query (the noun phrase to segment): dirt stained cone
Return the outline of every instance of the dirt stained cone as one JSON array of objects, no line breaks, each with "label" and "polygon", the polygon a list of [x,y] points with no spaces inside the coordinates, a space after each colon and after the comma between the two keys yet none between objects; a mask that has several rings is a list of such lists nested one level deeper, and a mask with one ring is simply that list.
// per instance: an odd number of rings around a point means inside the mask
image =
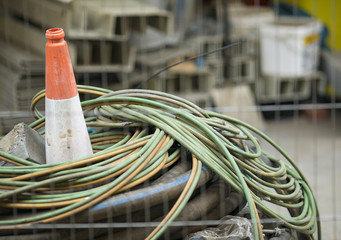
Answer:
[{"label": "dirt stained cone", "polygon": [[47,164],[58,163],[87,156],[93,153],[80,102],[73,70],[66,41],[64,39],[65,34],[62,28],[55,28],[46,30],[46,36],[47,40],[46,47],[46,71],[45,82],[46,86],[45,109],[45,130],[46,158]]}]

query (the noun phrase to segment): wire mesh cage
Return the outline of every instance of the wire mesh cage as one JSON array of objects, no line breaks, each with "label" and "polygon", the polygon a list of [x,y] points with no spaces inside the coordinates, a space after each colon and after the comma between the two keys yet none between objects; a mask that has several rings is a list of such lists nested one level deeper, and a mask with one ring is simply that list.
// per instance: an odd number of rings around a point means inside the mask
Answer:
[{"label": "wire mesh cage", "polygon": [[[341,6],[338,1],[278,1],[110,0],[1,0],[0,23],[0,99],[0,239],[274,239],[338,239],[340,235],[340,193],[338,188],[340,129],[338,123],[340,112],[338,75],[340,68],[338,17],[336,13]],[[63,29],[82,107],[93,154],[56,163],[46,162],[45,149],[47,145],[45,119],[46,112],[45,65],[46,29]],[[71,137],[72,129],[65,133],[55,132],[61,139]],[[82,152],[80,145],[75,151]],[[55,115],[63,115],[62,110]]]}]

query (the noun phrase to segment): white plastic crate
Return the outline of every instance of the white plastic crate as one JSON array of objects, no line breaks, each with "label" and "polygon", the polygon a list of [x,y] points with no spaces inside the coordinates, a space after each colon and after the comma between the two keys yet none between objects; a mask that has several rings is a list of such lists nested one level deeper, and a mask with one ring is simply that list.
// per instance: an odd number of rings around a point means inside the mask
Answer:
[{"label": "white plastic crate", "polygon": [[261,103],[282,102],[288,101],[303,100],[307,99],[311,96],[312,92],[312,84],[314,83],[316,86],[316,92],[320,93],[324,92],[325,81],[325,77],[323,73],[319,72],[315,72],[301,77],[292,78],[288,77],[280,77],[276,76],[268,77],[270,76],[260,78],[258,82],[256,82],[256,96],[257,100]]},{"label": "white plastic crate", "polygon": [[173,17],[171,13],[167,11],[161,10],[148,4],[134,0],[130,0],[122,2],[118,1],[101,1],[99,5],[97,1],[87,0],[59,1],[54,1],[48,0],[44,1],[38,0],[13,0],[8,2],[8,9],[13,13],[21,17],[27,18],[34,23],[43,27],[59,27],[63,28],[67,36],[71,39],[106,39],[127,40],[132,30],[145,31],[147,26],[151,26],[163,32],[170,33],[173,29]]},{"label": "white plastic crate", "polygon": [[69,45],[70,50],[70,54],[74,67],[75,72],[129,72],[133,71],[136,57],[136,52],[135,48],[131,46],[128,42],[122,41],[102,41],[94,40],[88,41],[72,40]]},{"label": "white plastic crate", "polygon": [[257,75],[257,68],[256,70],[257,64],[257,59],[253,57],[249,56],[239,56],[231,58],[230,59],[230,77],[233,82],[242,83],[251,83],[255,81]]}]

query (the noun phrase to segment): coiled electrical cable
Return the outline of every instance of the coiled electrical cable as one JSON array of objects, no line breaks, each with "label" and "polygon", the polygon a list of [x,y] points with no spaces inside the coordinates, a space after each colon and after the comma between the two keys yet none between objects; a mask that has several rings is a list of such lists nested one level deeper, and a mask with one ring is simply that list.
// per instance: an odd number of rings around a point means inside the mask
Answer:
[{"label": "coiled electrical cable", "polygon": [[[198,183],[203,165],[244,196],[250,209],[254,239],[264,239],[258,212],[259,210],[269,217],[276,219],[281,225],[312,237],[317,228],[320,239],[320,230],[317,205],[312,192],[305,178],[294,162],[281,148],[262,132],[247,124],[231,117],[214,112],[201,109],[188,101],[166,93],[148,90],[127,90],[115,91],[87,86],[78,86],[79,92],[93,94],[99,97],[82,102],[88,128],[93,128],[90,136],[95,154],[90,156],[57,164],[40,165],[0,151],[0,158],[17,166],[0,168],[0,208],[34,208],[38,212],[31,216],[8,217],[1,215],[0,230],[7,230],[40,223],[54,222],[83,211],[97,205],[109,197],[137,186],[145,181],[154,177],[177,162],[180,157],[180,147],[187,149],[191,155],[192,169],[188,181],[177,201],[155,230],[146,239],[157,239],[180,213],[190,199]],[[45,92],[41,91],[33,97],[31,108],[38,120],[29,125],[40,133],[44,135],[44,116],[35,106],[45,96]],[[263,139],[282,155],[279,159],[265,152],[259,144],[259,139]],[[271,204],[288,209],[290,216],[283,215],[272,209]],[[264,161],[264,157],[268,158],[271,164]]]}]

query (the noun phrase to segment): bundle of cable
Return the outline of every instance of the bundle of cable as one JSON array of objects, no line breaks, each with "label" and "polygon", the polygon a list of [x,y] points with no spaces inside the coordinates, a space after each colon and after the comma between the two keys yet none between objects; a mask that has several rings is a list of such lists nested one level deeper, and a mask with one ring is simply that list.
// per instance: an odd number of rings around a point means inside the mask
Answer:
[{"label": "bundle of cable", "polygon": [[[0,205],[3,213],[0,222],[0,233],[13,229],[43,226],[47,223],[65,222],[71,215],[74,223],[104,219],[104,212],[113,221],[114,217],[124,214],[127,209],[132,212],[139,210],[143,211],[143,204],[136,204],[138,200],[149,196],[150,207],[159,205],[169,197],[171,205],[166,213],[159,211],[158,222],[153,230],[146,235],[146,239],[155,239],[161,236],[177,217],[181,219],[181,214],[193,199],[195,190],[211,180],[213,175],[218,176],[224,183],[224,188],[231,186],[234,192],[243,195],[249,206],[254,239],[263,239],[263,231],[258,213],[274,219],[279,226],[284,226],[311,237],[319,226],[317,206],[312,191],[305,178],[290,157],[264,133],[241,121],[215,112],[201,109],[190,102],[169,94],[148,90],[128,90],[114,91],[88,86],[78,86],[78,92],[99,95],[94,98],[81,103],[84,113],[87,127],[91,129],[90,137],[94,153],[86,157],[54,164],[41,165],[0,152],[1,159],[15,164],[18,166],[0,168]],[[43,135],[45,119],[36,107],[37,102],[45,97],[45,90],[34,95],[31,108],[38,119],[29,125]],[[190,168],[189,172],[177,173],[164,182],[158,180],[174,169],[171,167],[184,160]],[[277,158],[264,151],[259,144],[260,140],[269,143],[282,157]],[[287,209],[289,214],[285,215],[274,209],[274,206]],[[221,201],[217,200],[210,210],[217,207]],[[120,208],[130,200],[131,204],[126,208]],[[189,157],[180,157],[185,151]],[[153,216],[149,216],[149,220],[153,221]],[[33,209],[31,212],[24,209]]]}]

